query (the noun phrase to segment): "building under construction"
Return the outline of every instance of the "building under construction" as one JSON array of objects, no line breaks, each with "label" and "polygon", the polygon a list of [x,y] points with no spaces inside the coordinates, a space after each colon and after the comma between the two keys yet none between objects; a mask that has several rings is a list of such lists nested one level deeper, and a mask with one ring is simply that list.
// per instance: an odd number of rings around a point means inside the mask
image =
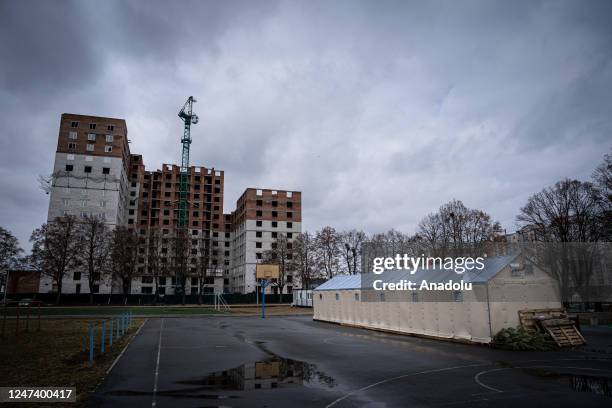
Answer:
[{"label": "building under construction", "polygon": [[[133,229],[138,235],[140,242],[135,276],[132,282],[132,294],[154,294],[154,276],[158,276],[159,294],[175,294],[177,271],[173,269],[171,258],[171,241],[179,229],[187,234],[185,294],[196,294],[201,283],[208,293],[249,293],[256,290],[255,265],[265,251],[271,248],[278,234],[286,234],[289,242],[301,232],[301,192],[248,187],[238,200],[235,211],[224,214],[224,171],[213,168],[188,165],[190,137],[187,121],[183,138],[183,159],[181,165],[165,164],[153,171],[145,169],[142,156],[130,152],[126,120],[65,113],[61,117],[55,162],[49,188],[50,198],[48,220],[65,215],[102,217],[110,226],[123,225]],[[75,271],[63,281],[62,293],[89,293],[86,272]],[[91,288],[94,293],[122,293],[119,283],[100,277],[99,282]],[[164,273],[152,273],[151,253],[155,250]],[[50,292],[54,290],[52,280],[42,277],[39,292]],[[294,277],[287,277],[286,293],[299,284]],[[198,268],[204,268],[206,273],[198,273]]]}]

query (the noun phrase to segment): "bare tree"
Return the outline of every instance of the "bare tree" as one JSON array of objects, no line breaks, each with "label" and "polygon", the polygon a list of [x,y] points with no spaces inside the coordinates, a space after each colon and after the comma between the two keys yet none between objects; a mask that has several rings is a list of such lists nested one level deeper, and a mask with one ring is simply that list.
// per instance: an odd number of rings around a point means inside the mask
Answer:
[{"label": "bare tree", "polygon": [[111,254],[112,264],[111,262],[113,276],[120,281],[124,298],[124,303],[127,303],[127,298],[131,291],[132,279],[135,273],[136,269],[138,245],[138,237],[133,229],[123,226],[118,226],[113,230],[112,250]]},{"label": "bare tree", "polygon": [[316,233],[315,237],[315,241],[317,260],[323,271],[326,278],[331,279],[337,274],[339,267],[339,257],[340,253],[339,244],[339,239],[338,234],[334,228],[330,226],[326,226]]},{"label": "bare tree", "polygon": [[517,217],[517,221],[535,234],[536,241],[545,243],[545,245],[536,245],[532,254],[541,264],[558,282],[561,290],[562,300],[569,301],[574,292],[579,293],[583,301],[588,301],[590,284],[598,260],[600,256],[599,246],[586,244],[599,241],[605,237],[601,214],[601,194],[591,183],[566,179],[531,196]]},{"label": "bare tree", "polygon": [[468,208],[459,200],[453,200],[448,203],[442,205],[437,213],[428,215],[420,221],[417,235],[428,253],[435,256],[443,256],[452,255],[457,256],[482,252],[483,244],[492,239],[502,232],[499,222],[493,220],[491,216],[482,210]]},{"label": "bare tree", "polygon": [[317,276],[315,271],[316,261],[315,246],[314,239],[307,231],[298,235],[293,242],[293,265],[299,277],[302,290],[310,288],[311,280]]},{"label": "bare tree", "polygon": [[50,222],[44,224],[39,228],[33,231],[30,240],[32,243],[32,248],[31,261],[43,274],[51,277],[57,288],[56,304],[59,304],[61,296],[63,280],[66,275],[81,265],[81,253],[84,247],[84,243],[82,237],[78,220],[74,216],[68,215],[67,216],[59,217]]},{"label": "bare tree", "polygon": [[90,293],[89,298],[90,304],[93,304],[93,288],[97,281],[106,281],[107,275],[110,270],[110,255],[112,247],[111,245],[112,235],[107,225],[101,217],[93,216],[86,216],[81,224],[81,231],[83,242],[83,250],[80,254],[80,263],[86,266],[89,290]]},{"label": "bare tree", "polygon": [[164,269],[161,264],[161,250],[162,240],[159,228],[149,228],[146,245],[147,246],[146,251],[148,272],[152,275],[154,282],[154,292],[155,304],[157,304],[159,300],[159,280],[162,275],[164,275]]},{"label": "bare tree", "polygon": [[211,265],[210,249],[209,246],[210,240],[204,238],[201,243],[195,265],[196,275],[198,279],[198,304],[202,304],[203,302],[204,285],[206,284],[207,277],[209,276],[209,272]]},{"label": "bare tree", "polygon": [[595,185],[599,190],[601,195],[601,204],[602,208],[601,217],[602,218],[601,222],[603,229],[603,239],[606,241],[612,241],[612,153],[605,155],[603,161],[596,169],[593,174],[593,178]]},{"label": "bare tree", "polygon": [[346,266],[346,272],[349,274],[354,274],[359,273],[360,269],[362,244],[366,239],[366,234],[360,230],[353,229],[351,230],[342,232],[338,235],[338,239],[341,253],[342,253],[342,257]]},{"label": "bare tree", "polygon": [[19,256],[22,250],[19,246],[17,238],[9,231],[1,227],[0,228],[0,274],[2,277],[2,286],[4,287],[5,295],[8,288],[8,272],[19,260]]},{"label": "bare tree", "polygon": [[279,270],[278,287],[282,295],[284,288],[286,285],[288,276],[292,274],[294,265],[293,264],[293,245],[287,238],[286,234],[282,233],[278,233],[277,237],[271,244],[271,248],[262,254],[262,259],[264,263],[276,264],[279,265]]}]

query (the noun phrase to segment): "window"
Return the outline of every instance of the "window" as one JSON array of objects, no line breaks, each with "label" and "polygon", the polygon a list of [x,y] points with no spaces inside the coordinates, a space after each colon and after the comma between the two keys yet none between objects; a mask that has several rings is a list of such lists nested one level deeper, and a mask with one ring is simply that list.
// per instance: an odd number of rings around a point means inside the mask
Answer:
[{"label": "window", "polygon": [[110,174],[110,168],[106,167],[103,167],[102,169],[102,173],[107,175]]},{"label": "window", "polygon": [[292,233],[290,232],[286,234],[287,238],[290,239],[292,238]]},{"label": "window", "polygon": [[257,199],[259,200],[256,200],[256,204],[257,206],[261,206],[263,205],[263,201],[261,199]]},{"label": "window", "polygon": [[77,281],[80,280],[81,280],[81,272],[74,272],[73,275],[73,280]]},{"label": "window", "polygon": [[256,227],[262,227],[262,222],[263,221],[260,220],[256,221]]},{"label": "window", "polygon": [[84,172],[87,173],[91,173],[92,171],[92,166],[84,166]]},{"label": "window", "polygon": [[339,295],[337,292],[335,295],[335,300],[339,301],[337,300],[339,300]]},{"label": "window", "polygon": [[94,144],[87,144],[86,149],[88,151],[94,151]]},{"label": "window", "polygon": [[418,293],[417,292],[413,292],[412,295],[412,302],[416,302],[415,303],[419,301]]},{"label": "window", "polygon": [[256,231],[256,237],[260,238],[261,236],[262,238],[262,232],[260,231]]},{"label": "window", "polygon": [[287,227],[288,228],[292,228],[292,222],[288,222],[286,223]]},{"label": "window", "polygon": [[463,302],[463,295],[461,291],[455,291],[453,294],[453,298],[454,302]]},{"label": "window", "polygon": [[262,248],[262,243],[260,242],[256,242],[256,248]]},{"label": "window", "polygon": [[293,203],[289,201],[286,203],[286,207],[288,208],[292,208],[292,205]]},{"label": "window", "polygon": [[276,221],[272,221],[271,226],[273,227],[271,228],[276,228],[278,226],[278,222]]},{"label": "window", "polygon": [[278,218],[278,212],[276,211],[272,211],[272,217],[276,218],[277,216]]},{"label": "window", "polygon": [[73,171],[73,165],[69,164],[68,163],[65,167],[65,169],[68,173],[69,172]]},{"label": "window", "polygon": [[383,302],[385,301],[385,293],[383,292],[384,293],[380,293],[380,301]]},{"label": "window", "polygon": [[287,218],[293,218],[292,215],[294,213],[290,212],[287,212]]},{"label": "window", "polygon": [[105,146],[105,152],[108,153],[112,152],[112,146]]},{"label": "window", "polygon": [[359,293],[355,293],[354,296],[355,301],[359,301]]},{"label": "window", "polygon": [[273,238],[277,238],[278,234],[277,232],[271,232],[271,237]]},{"label": "window", "polygon": [[278,205],[278,201],[273,201],[271,202],[272,206],[273,207],[277,207]]},{"label": "window", "polygon": [[113,135],[107,134],[105,138],[106,142],[108,143],[112,143],[113,141]]},{"label": "window", "polygon": [[76,143],[69,143],[68,145],[68,149],[73,150],[77,149],[76,148]]},{"label": "window", "polygon": [[76,294],[80,294],[81,292],[81,284],[76,284],[76,291],[75,289]]},{"label": "window", "polygon": [[264,214],[263,213],[261,210],[257,210],[256,212],[256,216],[259,217],[260,217]]},{"label": "window", "polygon": [[99,284],[95,284],[93,285],[92,286],[92,293],[99,293]]},{"label": "window", "polygon": [[72,140],[77,140],[77,132],[75,131],[70,131],[69,134],[69,139]]},{"label": "window", "polygon": [[77,128],[79,123],[78,121],[72,121],[71,124],[71,128]]},{"label": "window", "polygon": [[257,254],[256,252],[256,259],[258,259],[258,260],[262,259],[262,254],[258,252]]},{"label": "window", "polygon": [[108,125],[107,128],[108,131],[114,131],[115,126],[113,125]]},{"label": "window", "polygon": [[95,130],[96,128],[96,124],[94,123],[90,123],[89,125],[89,129],[91,130]]},{"label": "window", "polygon": [[88,133],[88,141],[95,141],[96,139],[96,134],[94,133]]}]

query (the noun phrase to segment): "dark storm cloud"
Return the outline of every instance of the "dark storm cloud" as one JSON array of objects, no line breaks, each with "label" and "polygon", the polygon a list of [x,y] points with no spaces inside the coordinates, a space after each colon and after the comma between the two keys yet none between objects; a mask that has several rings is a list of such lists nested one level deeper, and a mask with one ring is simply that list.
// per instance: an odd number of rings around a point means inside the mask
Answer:
[{"label": "dark storm cloud", "polygon": [[511,230],[517,211],[529,195],[563,177],[587,178],[609,148],[612,123],[612,3],[605,1],[470,1],[466,2],[346,1],[227,1],[0,1],[0,117],[1,203],[0,224],[15,231],[23,242],[34,227],[45,221],[48,199],[36,186],[37,175],[51,172],[60,113],[69,112],[126,118],[133,152],[142,153],[148,169],[179,160],[181,123],[175,115],[188,95],[196,95],[200,123],[193,128],[192,162],[226,170],[226,210],[230,210],[245,186],[294,189],[304,191],[304,223],[309,230],[328,223],[341,228],[358,227],[373,232],[397,227],[411,233],[420,218],[451,198],[461,198],[468,206],[485,209]]}]

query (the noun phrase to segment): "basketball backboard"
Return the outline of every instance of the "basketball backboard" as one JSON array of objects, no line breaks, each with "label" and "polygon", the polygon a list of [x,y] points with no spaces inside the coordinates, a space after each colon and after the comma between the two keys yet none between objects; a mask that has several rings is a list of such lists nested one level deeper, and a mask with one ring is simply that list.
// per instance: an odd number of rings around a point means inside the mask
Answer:
[{"label": "basketball backboard", "polygon": [[273,264],[256,264],[256,280],[259,281],[264,279],[269,281],[278,280],[279,276],[279,265]]}]

